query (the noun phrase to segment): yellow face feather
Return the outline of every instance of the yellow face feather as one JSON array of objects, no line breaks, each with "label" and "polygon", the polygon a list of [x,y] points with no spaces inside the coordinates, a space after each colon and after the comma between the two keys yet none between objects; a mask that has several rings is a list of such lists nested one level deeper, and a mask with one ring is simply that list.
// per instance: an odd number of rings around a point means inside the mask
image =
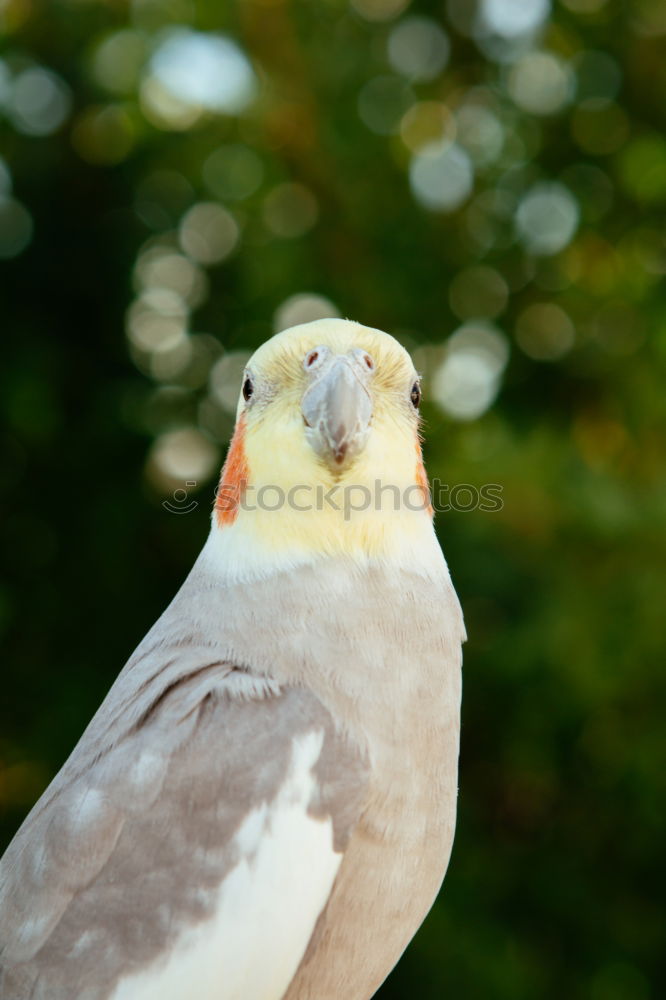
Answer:
[{"label": "yellow face feather", "polygon": [[[390,335],[348,321],[324,319],[279,333],[257,350],[246,368],[254,390],[251,398],[239,400],[237,429],[222,476],[217,518],[224,531],[249,538],[269,555],[293,551],[382,556],[432,539],[431,513],[428,502],[418,434],[419,416],[409,396],[418,377],[408,354]],[[337,469],[317,454],[308,440],[301,403],[309,381],[303,362],[308,353],[322,346],[339,356],[360,348],[375,362],[367,385],[373,406],[367,438],[359,454]]]}]

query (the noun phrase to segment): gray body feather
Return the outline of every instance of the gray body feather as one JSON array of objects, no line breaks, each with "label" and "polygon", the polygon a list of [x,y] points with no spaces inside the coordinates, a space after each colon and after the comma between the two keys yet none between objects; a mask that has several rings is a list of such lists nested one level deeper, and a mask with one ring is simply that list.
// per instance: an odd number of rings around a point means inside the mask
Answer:
[{"label": "gray body feather", "polygon": [[[239,860],[236,833],[250,810],[276,800],[288,766],[294,738],[314,731],[324,733],[308,813],[332,821],[333,847],[343,858],[330,894],[302,948],[302,958],[284,1000],[367,1000],[381,984],[430,908],[445,873],[453,838],[457,784],[462,618],[445,566],[431,577],[370,564],[363,568],[341,557],[246,583],[224,584],[200,558],[183,587],[124,668],[66,764],[26,819],[2,861],[0,888],[0,996],[5,1000],[108,1000],[122,977],[148,968],[172,947],[185,927],[210,920],[217,891]],[[293,871],[294,882],[308,878],[308,871]]]}]

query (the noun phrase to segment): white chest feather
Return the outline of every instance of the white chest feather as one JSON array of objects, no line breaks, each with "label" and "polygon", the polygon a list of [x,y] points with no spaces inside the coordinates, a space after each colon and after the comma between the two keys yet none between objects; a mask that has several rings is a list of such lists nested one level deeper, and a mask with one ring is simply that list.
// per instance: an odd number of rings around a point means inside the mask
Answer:
[{"label": "white chest feather", "polygon": [[248,816],[234,837],[242,857],[221,884],[214,917],[183,932],[174,949],[141,973],[121,979],[111,1000],[265,1000],[280,1000],[300,963],[318,916],[327,900],[342,857],[333,850],[332,823],[309,816],[307,810],[314,786],[312,769],[321,751],[324,733],[314,732],[294,742],[292,764],[280,792],[272,802],[259,804]]}]

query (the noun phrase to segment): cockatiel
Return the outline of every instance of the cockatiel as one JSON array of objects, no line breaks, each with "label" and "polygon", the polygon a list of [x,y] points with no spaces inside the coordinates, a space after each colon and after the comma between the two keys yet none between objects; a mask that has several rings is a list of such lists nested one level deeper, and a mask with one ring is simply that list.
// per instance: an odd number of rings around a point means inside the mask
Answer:
[{"label": "cockatiel", "polygon": [[455,830],[463,617],[433,528],[419,441],[419,380],[408,354],[390,335],[345,320],[321,320],[281,332],[257,350],[244,373],[234,433],[218,489],[210,535],[186,582],[125,666],[67,762],[26,819],[3,858],[0,894],[0,996],[7,1000],[365,1000],[379,988],[430,909],[445,873]]}]

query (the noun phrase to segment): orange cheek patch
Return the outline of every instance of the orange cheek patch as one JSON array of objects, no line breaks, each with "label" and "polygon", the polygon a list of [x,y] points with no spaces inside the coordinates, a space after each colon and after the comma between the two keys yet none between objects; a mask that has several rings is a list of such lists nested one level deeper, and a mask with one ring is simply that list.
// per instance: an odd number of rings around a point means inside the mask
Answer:
[{"label": "orange cheek patch", "polygon": [[218,524],[221,526],[233,523],[237,517],[239,506],[248,482],[248,469],[244,446],[245,428],[246,430],[245,416],[241,415],[236,426],[222,471],[215,504]]},{"label": "orange cheek patch", "polygon": [[430,494],[429,483],[424,464],[420,444],[417,440],[416,447],[417,460],[416,467],[416,482],[422,491],[424,504],[427,503],[427,510],[431,517],[434,515]]}]

